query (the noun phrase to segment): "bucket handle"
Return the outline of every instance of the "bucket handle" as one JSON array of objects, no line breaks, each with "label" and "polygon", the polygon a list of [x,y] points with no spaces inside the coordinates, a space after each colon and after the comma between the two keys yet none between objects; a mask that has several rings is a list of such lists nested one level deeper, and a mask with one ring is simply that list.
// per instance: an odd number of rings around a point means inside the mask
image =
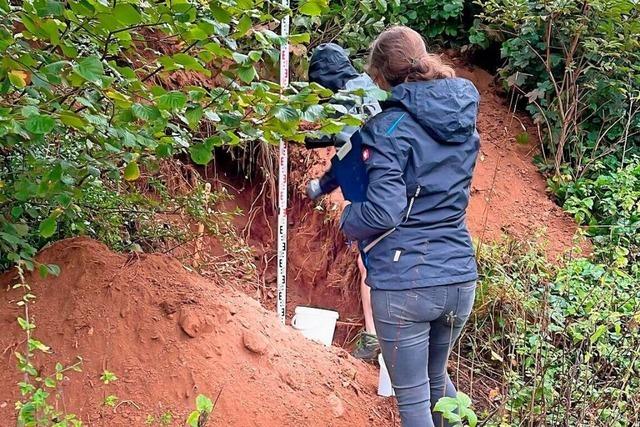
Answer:
[{"label": "bucket handle", "polygon": [[299,315],[295,314],[292,319],[291,321],[291,325],[292,327],[297,329],[297,320],[298,316]]}]

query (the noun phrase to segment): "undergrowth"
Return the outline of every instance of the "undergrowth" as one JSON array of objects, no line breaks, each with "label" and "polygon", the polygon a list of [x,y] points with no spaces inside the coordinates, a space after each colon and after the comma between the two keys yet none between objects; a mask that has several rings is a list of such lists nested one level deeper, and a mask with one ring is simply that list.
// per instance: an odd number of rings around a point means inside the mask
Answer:
[{"label": "undergrowth", "polygon": [[474,371],[497,381],[497,387],[489,393],[492,402],[483,415],[485,425],[506,426],[527,424],[580,426],[587,425],[630,426],[640,422],[640,364],[637,349],[640,344],[640,293],[638,278],[612,264],[594,259],[568,257],[559,265],[550,264],[545,257],[544,248],[534,243],[506,239],[499,243],[480,247],[479,260],[481,271],[476,307],[461,343],[464,363],[474,367]]}]

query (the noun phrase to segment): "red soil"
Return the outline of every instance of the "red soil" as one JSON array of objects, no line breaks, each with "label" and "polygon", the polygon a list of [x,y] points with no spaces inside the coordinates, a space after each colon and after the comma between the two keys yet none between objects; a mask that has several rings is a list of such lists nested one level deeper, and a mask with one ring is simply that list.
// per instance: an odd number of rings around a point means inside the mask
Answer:
[{"label": "red soil", "polygon": [[[519,114],[511,114],[506,100],[496,94],[492,76],[482,69],[470,67],[458,67],[457,74],[474,82],[481,95],[480,109],[477,126],[481,139],[481,151],[474,174],[471,202],[467,212],[468,225],[474,237],[484,242],[491,242],[506,234],[520,240],[533,240],[541,233],[542,240],[547,246],[547,254],[552,261],[574,246],[574,240],[578,227],[573,219],[557,206],[546,191],[546,182],[533,163],[533,155],[539,151],[539,141],[536,128],[528,118]],[[528,144],[516,143],[516,137],[524,133],[528,134]],[[577,239],[578,246],[588,252],[589,243],[583,239]]]},{"label": "red soil", "polygon": [[[203,393],[213,398],[221,391],[220,398],[208,426],[274,426],[293,425],[336,426],[393,425],[394,414],[388,404],[376,396],[377,372],[374,368],[354,361],[339,347],[326,348],[306,340],[296,331],[280,325],[273,314],[263,308],[254,300],[220,283],[212,283],[188,271],[172,257],[158,255],[127,256],[111,252],[103,245],[85,237],[58,242],[40,254],[39,261],[60,265],[61,277],[44,279],[34,275],[27,278],[38,298],[30,310],[37,327],[35,336],[52,347],[52,356],[38,359],[36,365],[42,374],[52,372],[54,361],[69,365],[78,354],[84,359],[82,372],[69,374],[62,387],[60,405],[79,416],[88,426],[143,426],[149,414],[157,419],[168,410],[173,414],[173,425],[181,425],[193,408],[196,394]],[[16,385],[21,378],[15,367],[14,351],[23,349],[24,341],[15,319],[22,312],[14,305],[21,295],[15,290],[8,290],[0,295],[0,347],[3,351],[0,361],[0,420],[4,426],[15,425],[13,402],[19,398]],[[114,372],[120,379],[106,386],[99,380],[104,369]],[[103,399],[109,395],[116,395],[122,402],[115,408],[103,406]],[[14,281],[7,272],[0,280],[3,290]]]}]

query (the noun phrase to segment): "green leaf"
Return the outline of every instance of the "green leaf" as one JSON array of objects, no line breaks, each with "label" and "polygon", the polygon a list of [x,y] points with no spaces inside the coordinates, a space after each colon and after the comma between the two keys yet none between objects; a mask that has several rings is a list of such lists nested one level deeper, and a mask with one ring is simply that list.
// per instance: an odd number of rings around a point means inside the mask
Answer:
[{"label": "green leaf", "polygon": [[39,274],[41,278],[45,278],[48,276],[49,272],[45,264],[40,264],[38,267]]},{"label": "green leaf", "polygon": [[211,413],[213,409],[213,404],[211,400],[206,396],[202,394],[201,394],[197,396],[196,401],[196,407],[198,411],[202,412]]},{"label": "green leaf", "polygon": [[182,109],[185,105],[187,100],[186,96],[182,93],[177,91],[172,91],[160,96],[157,100],[159,108],[166,110],[177,110]]},{"label": "green leaf", "polygon": [[170,144],[160,144],[156,147],[155,152],[157,156],[162,158],[166,158],[171,156],[173,152],[172,145]]},{"label": "green leaf", "polygon": [[248,55],[243,54],[239,52],[233,52],[232,55],[232,57],[236,63],[241,64],[243,64],[247,62],[249,58]]},{"label": "green leaf", "polygon": [[88,57],[82,58],[74,68],[75,72],[86,80],[93,82],[98,82],[104,74],[104,68],[102,63],[97,56],[90,56]]},{"label": "green leaf", "polygon": [[231,22],[232,18],[230,14],[225,10],[219,6],[214,3],[216,2],[211,2],[210,5],[210,9],[213,16],[220,22],[225,24],[229,24]]},{"label": "green leaf", "polygon": [[261,58],[262,60],[262,52],[260,51],[250,51],[248,55],[249,59],[253,62],[258,62]]},{"label": "green leaf", "polygon": [[160,118],[161,116],[160,110],[156,107],[143,104],[137,104],[132,105],[131,109],[134,115],[138,118],[143,120],[148,121],[154,120]]},{"label": "green leaf", "polygon": [[445,414],[449,413],[458,408],[458,404],[455,398],[449,397],[441,397],[438,401],[434,407],[433,411]]},{"label": "green leaf", "polygon": [[45,238],[49,238],[53,236],[57,229],[57,223],[56,219],[50,216],[39,224],[39,232],[41,236]]},{"label": "green leaf", "polygon": [[59,266],[55,264],[47,264],[46,266],[48,270],[49,274],[51,274],[57,277],[60,273],[61,271]]},{"label": "green leaf", "polygon": [[468,395],[463,392],[458,391],[457,394],[457,398],[460,407],[469,407],[472,403],[471,399]]},{"label": "green leaf", "polygon": [[247,84],[252,82],[258,73],[253,65],[249,66],[240,67],[238,70],[238,75],[243,82]]},{"label": "green leaf", "polygon": [[127,164],[124,170],[124,179],[128,181],[133,181],[137,180],[140,176],[140,170],[138,164],[134,161]]},{"label": "green leaf", "polygon": [[249,15],[244,15],[239,21],[236,27],[236,32],[235,36],[237,37],[241,37],[245,35],[249,30],[252,26],[252,21]]},{"label": "green leaf", "polygon": [[213,42],[209,43],[208,43],[203,47],[204,49],[217,57],[230,58],[232,57],[232,54],[230,50],[221,46],[220,44]]},{"label": "green leaf", "polygon": [[590,340],[591,344],[593,344],[598,341],[598,339],[608,330],[607,325],[603,324],[599,325],[595,332],[591,335]]},{"label": "green leaf", "polygon": [[467,423],[468,423],[470,427],[476,427],[476,426],[478,422],[478,418],[474,411],[473,411],[469,409],[465,409],[461,411],[461,414],[467,419]]},{"label": "green leaf", "polygon": [[282,122],[286,123],[294,121],[298,119],[299,117],[298,111],[291,107],[287,106],[277,106],[274,110],[274,116]]},{"label": "green leaf", "polygon": [[255,0],[236,0],[235,4],[237,8],[243,11],[251,10],[254,6]]},{"label": "green leaf", "polygon": [[182,65],[185,69],[203,72],[207,71],[195,58],[190,55],[183,53],[179,53],[172,56],[173,59],[177,64]]},{"label": "green leaf", "polygon": [[310,41],[310,34],[308,33],[302,33],[300,34],[293,34],[289,36],[289,41],[294,44],[309,43]]},{"label": "green leaf", "polygon": [[8,74],[9,79],[12,84],[18,88],[24,88],[26,85],[27,74],[25,71],[19,70],[11,70]]},{"label": "green leaf", "polygon": [[204,143],[200,143],[202,144],[192,145],[189,149],[190,154],[192,159],[196,164],[203,165],[207,165],[213,158],[212,148],[210,144]]},{"label": "green leaf", "polygon": [[199,105],[197,106],[188,108],[185,113],[185,115],[188,121],[190,128],[195,129],[196,130],[203,115],[203,108]]},{"label": "green leaf", "polygon": [[191,427],[199,427],[198,425],[198,421],[200,416],[200,412],[198,411],[192,411],[185,422]]},{"label": "green leaf", "polygon": [[307,108],[304,112],[302,116],[303,119],[307,121],[313,122],[323,117],[324,117],[324,107],[321,105],[315,104],[317,105],[312,105]]},{"label": "green leaf", "polygon": [[526,132],[522,132],[516,136],[516,141],[517,143],[522,145],[526,145],[529,143],[530,139],[529,134]]},{"label": "green leaf", "polygon": [[39,17],[52,16],[61,16],[64,12],[64,5],[62,2],[54,0],[36,0],[33,4]]},{"label": "green leaf", "polygon": [[62,111],[59,116],[61,122],[66,125],[78,129],[83,129],[87,126],[87,122],[79,115],[73,112],[69,111]]},{"label": "green leaf", "polygon": [[308,0],[301,4],[298,11],[302,14],[310,16],[317,16],[321,15],[323,10],[323,6],[326,7],[326,1],[318,0]]},{"label": "green leaf", "polygon": [[131,26],[137,24],[141,22],[141,16],[139,12],[130,4],[126,3],[119,3],[113,10],[113,15],[118,22],[127,26]]},{"label": "green leaf", "polygon": [[48,116],[40,115],[34,115],[29,117],[25,123],[25,128],[30,132],[36,134],[45,134],[50,132],[54,129],[55,125],[55,121],[52,117]]}]

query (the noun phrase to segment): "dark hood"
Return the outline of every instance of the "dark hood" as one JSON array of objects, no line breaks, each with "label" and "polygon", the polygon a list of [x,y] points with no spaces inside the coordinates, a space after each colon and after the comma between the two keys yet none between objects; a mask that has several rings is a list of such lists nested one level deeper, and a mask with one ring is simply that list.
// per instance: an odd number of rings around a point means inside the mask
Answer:
[{"label": "dark hood", "polygon": [[345,89],[346,82],[360,75],[352,65],[345,50],[337,44],[331,43],[326,43],[319,46],[315,49],[312,55],[309,66],[309,81],[314,82],[334,91]]},{"label": "dark hood", "polygon": [[425,82],[413,82],[401,84],[393,88],[391,97],[388,101],[392,104],[399,104],[431,135],[441,144],[461,144],[468,140],[475,131],[479,100],[479,93],[475,87],[470,81],[460,78],[448,78],[446,79],[438,79]]}]

